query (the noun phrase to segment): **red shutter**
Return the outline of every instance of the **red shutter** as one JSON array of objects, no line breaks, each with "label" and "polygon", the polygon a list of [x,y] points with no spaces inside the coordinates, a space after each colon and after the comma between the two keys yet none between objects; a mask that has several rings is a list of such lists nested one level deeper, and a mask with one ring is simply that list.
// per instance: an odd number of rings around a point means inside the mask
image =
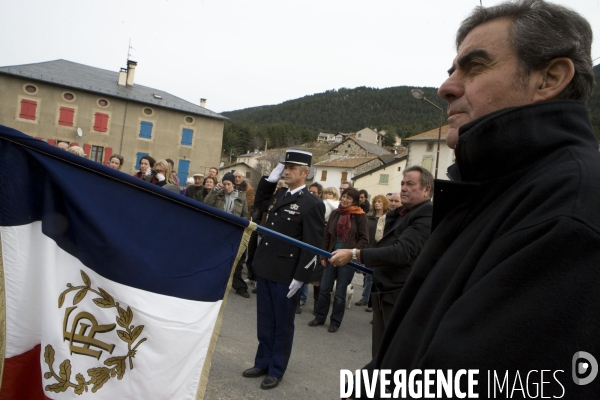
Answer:
[{"label": "red shutter", "polygon": [[69,126],[73,126],[74,114],[75,109],[64,107],[60,107],[59,121],[59,125]]},{"label": "red shutter", "polygon": [[53,146],[56,146],[56,140],[54,139],[49,139],[48,138],[47,143]]},{"label": "red shutter", "polygon": [[32,100],[22,99],[21,102],[21,107],[20,118],[31,120],[35,120],[37,104],[37,102]]},{"label": "red shutter", "polygon": [[85,155],[85,157],[89,159],[91,152],[91,145],[87,144],[85,144],[84,143],[83,148]]},{"label": "red shutter", "polygon": [[71,142],[69,145],[69,147],[78,146],[79,146],[77,142]]},{"label": "red shutter", "polygon": [[94,130],[101,132],[106,132],[107,130],[108,122],[108,118],[109,118],[108,114],[100,113],[96,113],[95,115]]},{"label": "red shutter", "polygon": [[104,161],[103,163],[104,165],[108,165],[110,158],[112,154],[112,148],[108,147],[106,147],[104,151]]}]

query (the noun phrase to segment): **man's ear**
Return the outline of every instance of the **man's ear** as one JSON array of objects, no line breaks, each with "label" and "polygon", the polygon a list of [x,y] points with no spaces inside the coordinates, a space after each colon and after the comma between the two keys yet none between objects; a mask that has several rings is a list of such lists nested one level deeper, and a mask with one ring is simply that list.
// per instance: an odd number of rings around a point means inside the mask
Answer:
[{"label": "man's ear", "polygon": [[552,59],[546,67],[537,73],[537,86],[535,94],[535,101],[542,101],[551,100],[558,97],[558,96],[572,80],[575,72],[573,61],[569,58],[565,57],[559,57]]}]

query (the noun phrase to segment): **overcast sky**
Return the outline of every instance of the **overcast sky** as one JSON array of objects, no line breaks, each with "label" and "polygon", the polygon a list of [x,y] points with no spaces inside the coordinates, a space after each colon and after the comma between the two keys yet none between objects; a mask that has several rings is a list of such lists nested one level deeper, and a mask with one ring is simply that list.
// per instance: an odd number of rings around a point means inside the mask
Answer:
[{"label": "overcast sky", "polygon": [[[63,59],[114,71],[126,66],[129,38],[133,49],[131,58],[138,62],[135,78],[136,83],[162,90],[197,104],[200,98],[207,98],[207,108],[217,112],[278,103],[327,90],[363,86],[381,88],[404,85],[438,87],[445,78],[455,53],[453,45],[454,35],[459,24],[480,0],[306,0],[302,1],[280,0],[2,0],[0,7],[0,66],[24,64]],[[591,56],[600,64],[600,0],[553,0],[581,12],[590,22],[596,34]],[[498,4],[499,0],[483,0],[483,6]]]}]

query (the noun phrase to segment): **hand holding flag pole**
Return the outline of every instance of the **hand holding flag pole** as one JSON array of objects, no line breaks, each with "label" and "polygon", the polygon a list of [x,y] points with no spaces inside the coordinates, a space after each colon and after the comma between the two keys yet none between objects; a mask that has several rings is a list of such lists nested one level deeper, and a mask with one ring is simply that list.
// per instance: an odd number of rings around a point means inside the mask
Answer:
[{"label": "hand holding flag pole", "polygon": [[[279,233],[259,225],[257,228],[257,232],[260,234],[265,234],[294,245],[301,248],[312,252],[325,257],[330,258],[334,255],[333,254],[308,244]],[[373,271],[359,264],[349,262],[347,265],[366,273],[371,274],[374,272]]]}]

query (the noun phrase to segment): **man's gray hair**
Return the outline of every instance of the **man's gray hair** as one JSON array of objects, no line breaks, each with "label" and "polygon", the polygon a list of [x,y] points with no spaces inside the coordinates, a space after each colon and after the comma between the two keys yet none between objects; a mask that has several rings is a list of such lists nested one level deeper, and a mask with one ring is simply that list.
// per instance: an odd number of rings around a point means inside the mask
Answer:
[{"label": "man's gray hair", "polygon": [[506,2],[489,8],[477,7],[468,18],[463,21],[456,35],[456,48],[460,46],[469,32],[479,25],[498,18],[508,18],[512,20],[511,41],[524,68],[525,76],[529,76],[530,72],[540,70],[546,67],[551,60],[558,57],[567,57],[573,61],[575,70],[574,77],[557,98],[562,99],[572,99],[587,102],[594,86],[594,75],[591,57],[591,47],[593,36],[591,27],[587,20],[574,11],[562,6],[546,2],[542,0],[518,0],[511,2]]},{"label": "man's gray hair", "polygon": [[404,170],[403,174],[404,176],[409,172],[413,171],[420,172],[420,183],[422,188],[427,187],[425,186],[430,186],[431,193],[433,193],[434,183],[434,178],[430,171],[420,166],[412,166]]}]

